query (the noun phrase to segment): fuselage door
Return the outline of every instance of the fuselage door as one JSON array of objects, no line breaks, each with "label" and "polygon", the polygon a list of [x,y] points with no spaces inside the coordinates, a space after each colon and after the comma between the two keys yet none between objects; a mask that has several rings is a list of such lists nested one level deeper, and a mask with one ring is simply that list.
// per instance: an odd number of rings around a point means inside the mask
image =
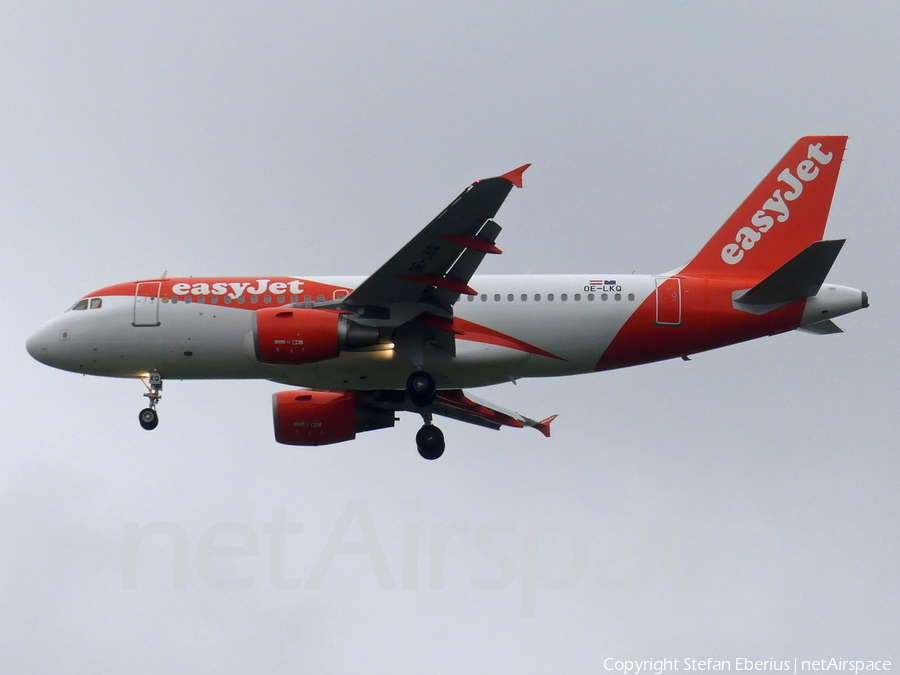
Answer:
[{"label": "fuselage door", "polygon": [[656,278],[656,323],[664,325],[681,325],[681,287],[680,278]]},{"label": "fuselage door", "polygon": [[159,299],[162,282],[156,281],[152,282],[142,282],[137,284],[136,288],[134,306],[134,316],[133,325],[137,327],[142,326],[159,326]]}]

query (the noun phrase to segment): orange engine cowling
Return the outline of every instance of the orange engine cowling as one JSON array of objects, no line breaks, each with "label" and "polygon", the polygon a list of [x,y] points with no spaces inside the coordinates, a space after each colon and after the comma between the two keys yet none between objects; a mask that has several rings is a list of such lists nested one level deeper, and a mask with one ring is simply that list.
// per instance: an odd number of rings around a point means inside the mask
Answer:
[{"label": "orange engine cowling", "polygon": [[357,433],[381,428],[392,427],[394,423],[394,410],[370,407],[362,404],[354,392],[342,392],[294,390],[279,392],[273,395],[273,411],[276,441],[288,445],[314,446],[331,444],[354,439]]},{"label": "orange engine cowling", "polygon": [[380,341],[377,328],[357,324],[339,312],[333,310],[280,307],[262,309],[254,312],[253,337],[256,357],[261,363],[278,364],[304,364],[335,358],[343,350],[375,345]]}]

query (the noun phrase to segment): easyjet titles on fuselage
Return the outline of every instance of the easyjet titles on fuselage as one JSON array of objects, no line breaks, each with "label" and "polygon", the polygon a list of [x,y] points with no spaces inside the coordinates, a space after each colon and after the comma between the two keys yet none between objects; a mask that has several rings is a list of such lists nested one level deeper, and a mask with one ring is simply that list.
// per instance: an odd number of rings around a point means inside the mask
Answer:
[{"label": "easyjet titles on fuselage", "polygon": [[202,282],[190,283],[180,282],[172,285],[172,293],[176,295],[188,295],[203,296],[210,295],[223,296],[227,295],[234,300],[245,293],[252,295],[261,295],[266,294],[279,295],[287,293],[294,294],[299,294],[303,292],[304,280],[294,280],[289,282],[273,281],[266,279],[258,279],[253,282],[216,282],[210,283]]}]

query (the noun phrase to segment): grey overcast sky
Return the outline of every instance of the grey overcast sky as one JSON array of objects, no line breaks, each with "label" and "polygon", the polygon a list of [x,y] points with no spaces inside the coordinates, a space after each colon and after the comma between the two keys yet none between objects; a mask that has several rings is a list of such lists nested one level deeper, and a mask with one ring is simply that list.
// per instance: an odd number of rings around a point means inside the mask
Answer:
[{"label": "grey overcast sky", "polygon": [[[900,669],[898,570],[898,241],[900,165],[900,4],[893,2],[465,2],[0,3],[0,270],[4,292],[0,520],[0,670],[6,673],[599,673],[613,659],[889,659]],[[425,463],[414,451],[415,418],[331,448],[288,448],[273,441],[269,398],[280,386],[265,382],[170,382],[161,405],[161,427],[150,435],[137,426],[141,383],[80,377],[32,362],[23,346],[31,331],[88,292],[112,283],[160,275],[369,274],[471,182],[532,161],[524,189],[515,191],[499,214],[503,255],[486,260],[483,273],[658,273],[686,262],[798,137],[814,133],[850,135],[827,235],[849,239],[829,279],[869,291],[873,307],[840,320],[844,335],[821,337],[793,333],[671,362],[604,374],[491,387],[478,394],[536,418],[559,412],[550,441],[528,429],[494,432],[445,421],[448,451],[439,462]],[[152,523],[164,523],[132,556],[127,532]],[[271,530],[279,517],[303,527],[280,548]],[[246,547],[243,556],[210,558],[211,543]],[[246,581],[244,590],[225,590],[217,579]]]}]

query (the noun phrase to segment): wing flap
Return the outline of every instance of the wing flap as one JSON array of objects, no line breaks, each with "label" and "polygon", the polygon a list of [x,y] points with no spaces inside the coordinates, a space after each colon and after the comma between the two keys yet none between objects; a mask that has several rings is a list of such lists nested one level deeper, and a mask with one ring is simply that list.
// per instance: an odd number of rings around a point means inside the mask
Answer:
[{"label": "wing flap", "polygon": [[528,427],[535,428],[546,437],[550,437],[550,424],[558,415],[553,415],[541,421],[537,421],[465,393],[461,390],[440,390],[432,407],[435,414],[493,429],[499,429],[503,426],[519,428]]}]

